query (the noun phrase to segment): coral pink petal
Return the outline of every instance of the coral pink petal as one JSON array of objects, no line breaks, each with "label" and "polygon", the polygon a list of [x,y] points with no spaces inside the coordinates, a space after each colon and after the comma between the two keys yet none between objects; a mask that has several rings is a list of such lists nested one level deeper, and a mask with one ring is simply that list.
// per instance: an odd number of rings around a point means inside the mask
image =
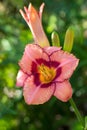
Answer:
[{"label": "coral pink petal", "polygon": [[43,3],[42,3],[39,10],[39,16],[42,21],[42,15],[45,4]]},{"label": "coral pink petal", "polygon": [[21,70],[20,69],[17,75],[17,79],[16,86],[24,86],[24,83],[28,76]]},{"label": "coral pink petal", "polygon": [[28,78],[25,84],[23,91],[24,98],[26,103],[29,104],[36,104],[34,105],[42,104],[46,102],[50,99],[54,92],[55,86],[54,84],[48,87],[42,88],[40,87],[42,86],[37,86],[34,84],[34,80],[33,76],[32,76]]},{"label": "coral pink petal", "polygon": [[57,51],[61,50],[61,47],[57,47],[51,46],[53,47],[49,46],[51,47],[46,47],[45,50],[49,55],[53,55],[51,54]]},{"label": "coral pink petal", "polygon": [[36,59],[38,59],[42,58],[48,61],[49,61],[49,59],[48,55],[44,52],[42,48],[35,44],[28,44],[25,49],[24,55],[23,56],[19,63],[20,66],[23,71],[28,74],[31,74],[32,63],[33,62],[31,61],[36,62]]},{"label": "coral pink petal", "polygon": [[70,78],[77,66],[79,61],[74,55],[67,52],[65,52],[61,50],[56,52],[55,52],[50,56],[52,57],[50,57],[52,61],[56,61],[60,63],[60,64],[57,69],[60,68],[61,68],[61,72],[60,76],[55,80],[59,81],[62,81],[66,79]]},{"label": "coral pink petal", "polygon": [[25,13],[20,9],[19,11],[26,22],[29,22],[29,19]]},{"label": "coral pink petal", "polygon": [[71,85],[68,80],[65,81],[61,83],[56,82],[58,83],[56,83],[56,88],[54,93],[54,97],[55,96],[60,100],[64,102],[67,102],[72,96],[72,90]]},{"label": "coral pink petal", "polygon": [[[34,38],[36,42],[37,43],[41,46],[44,47],[45,46],[49,46],[49,42],[44,32],[42,25],[41,20],[37,12],[33,6],[31,5],[33,4],[30,4],[28,10],[29,13],[26,14],[29,19],[29,21],[27,22],[30,28]],[[40,10],[41,11],[41,10],[43,6],[43,4]],[[39,14],[43,15],[41,13]]]}]

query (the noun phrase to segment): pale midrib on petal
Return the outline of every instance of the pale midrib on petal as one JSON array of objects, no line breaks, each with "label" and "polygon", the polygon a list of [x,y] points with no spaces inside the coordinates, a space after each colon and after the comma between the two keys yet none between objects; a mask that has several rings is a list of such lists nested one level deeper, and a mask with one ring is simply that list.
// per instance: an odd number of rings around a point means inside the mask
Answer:
[{"label": "pale midrib on petal", "polygon": [[29,100],[29,104],[31,104],[33,100],[35,97],[35,96],[39,90],[41,86],[40,84],[39,86],[37,86]]},{"label": "pale midrib on petal", "polygon": [[[69,60],[62,63],[60,63],[60,64],[56,69],[56,70],[61,67],[71,62],[73,62],[77,60],[75,59],[73,60]],[[75,68],[76,66],[78,62],[76,62]]]}]

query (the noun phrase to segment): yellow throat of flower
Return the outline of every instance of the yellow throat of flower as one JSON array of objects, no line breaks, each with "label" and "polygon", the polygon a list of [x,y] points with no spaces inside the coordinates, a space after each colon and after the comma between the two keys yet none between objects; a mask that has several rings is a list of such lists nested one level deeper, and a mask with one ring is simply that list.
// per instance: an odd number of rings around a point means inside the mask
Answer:
[{"label": "yellow throat of flower", "polygon": [[51,67],[51,68],[43,64],[42,64],[38,67],[38,71],[40,75],[40,79],[41,83],[46,83],[44,84],[49,83],[54,79],[55,75],[56,77],[56,72],[55,68]]}]

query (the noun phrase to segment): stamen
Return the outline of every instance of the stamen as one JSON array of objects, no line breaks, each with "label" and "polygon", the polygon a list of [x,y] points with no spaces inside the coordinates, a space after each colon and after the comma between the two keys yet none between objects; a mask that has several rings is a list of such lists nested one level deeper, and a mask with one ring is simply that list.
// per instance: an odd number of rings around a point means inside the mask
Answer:
[{"label": "stamen", "polygon": [[55,68],[51,67],[51,68],[47,66],[46,66],[43,64],[42,64],[38,67],[38,71],[40,75],[40,81],[43,83],[47,83],[51,82],[54,78],[56,74],[56,72]]}]

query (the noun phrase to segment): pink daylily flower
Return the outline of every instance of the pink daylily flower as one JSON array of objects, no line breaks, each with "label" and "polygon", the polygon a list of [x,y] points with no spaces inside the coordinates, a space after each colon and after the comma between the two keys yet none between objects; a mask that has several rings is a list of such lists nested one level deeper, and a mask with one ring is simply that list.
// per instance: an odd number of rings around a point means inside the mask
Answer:
[{"label": "pink daylily flower", "polygon": [[36,42],[32,44],[28,44],[25,48],[25,50],[22,58],[19,63],[20,69],[17,76],[17,81],[16,85],[22,87],[23,87],[23,93],[25,101],[28,104],[42,104],[46,102],[53,96],[57,97],[60,100],[64,102],[68,101],[72,96],[72,88],[70,82],[69,84],[69,80],[70,78],[77,66],[79,61],[74,55],[69,53],[62,50],[61,51],[61,47],[52,47],[48,46],[50,45],[48,40],[43,30],[42,24],[41,21],[44,4],[41,5],[39,13],[37,13],[37,12],[31,4],[30,3],[29,8],[24,7],[25,13],[21,10],[20,11],[20,12],[25,20],[29,26],[34,37],[35,41]]},{"label": "pink daylily flower", "polygon": [[23,86],[23,93],[25,101],[28,104],[42,104],[48,101],[53,95],[59,99],[60,100],[64,102],[68,101],[72,96],[72,88],[70,82],[69,84],[69,80],[70,78],[77,66],[79,61],[74,55],[64,51],[57,47],[45,47],[43,48],[36,44],[28,44],[25,49],[24,54],[22,58],[19,63],[20,69],[17,76],[17,85],[19,86]]},{"label": "pink daylily flower", "polygon": [[33,4],[29,4],[29,5],[28,9],[27,7],[24,7],[25,14],[20,8],[20,12],[24,19],[28,25],[29,26],[34,38],[35,42],[36,43],[40,45],[42,47],[49,46],[50,45],[48,40],[44,32],[42,25],[42,14],[44,6],[44,2],[40,7],[39,14],[32,5]]}]

